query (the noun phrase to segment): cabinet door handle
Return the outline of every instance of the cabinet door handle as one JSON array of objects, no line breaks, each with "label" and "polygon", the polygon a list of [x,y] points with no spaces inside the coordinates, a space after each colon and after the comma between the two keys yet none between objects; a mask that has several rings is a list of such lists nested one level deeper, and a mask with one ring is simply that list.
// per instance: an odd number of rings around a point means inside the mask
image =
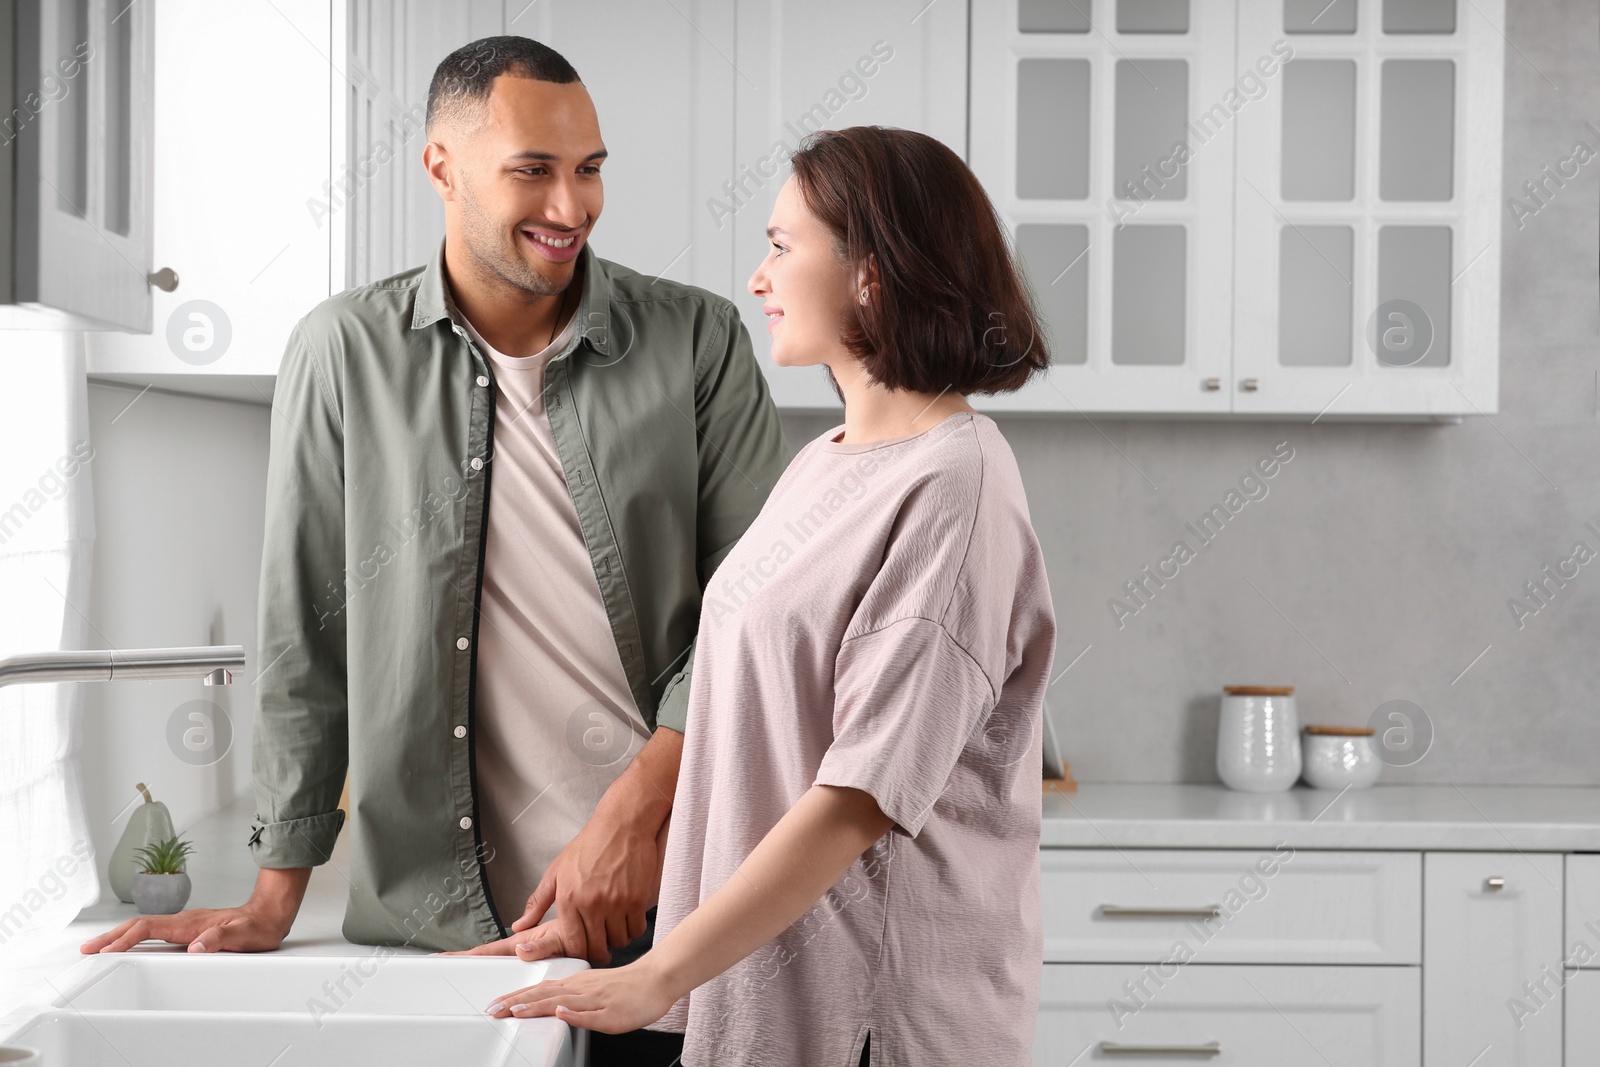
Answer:
[{"label": "cabinet door handle", "polygon": [[1485,884],[1486,888],[1491,891],[1499,891],[1505,889],[1505,879],[1500,876],[1493,876],[1486,879]]},{"label": "cabinet door handle", "polygon": [[1202,386],[1205,391],[1214,391],[1219,390],[1221,386],[1221,382],[1220,378],[1214,377],[1202,379]]},{"label": "cabinet door handle", "polygon": [[1101,1041],[1098,1046],[1101,1052],[1108,1055],[1129,1055],[1216,1056],[1222,1052],[1219,1042],[1213,1041],[1202,1044],[1179,1045],[1129,1044],[1106,1041]]},{"label": "cabinet door handle", "polygon": [[164,267],[147,275],[147,283],[168,293],[175,291],[179,283],[179,278],[176,272],[170,267]]},{"label": "cabinet door handle", "polygon": [[1104,904],[1100,906],[1100,913],[1107,918],[1192,918],[1205,919],[1220,918],[1222,914],[1221,905],[1210,905],[1199,907],[1180,908],[1168,907],[1133,907]]},{"label": "cabinet door handle", "polygon": [[1240,381],[1241,388],[1245,391],[1257,391],[1259,387],[1259,380],[1256,378],[1247,378]]}]

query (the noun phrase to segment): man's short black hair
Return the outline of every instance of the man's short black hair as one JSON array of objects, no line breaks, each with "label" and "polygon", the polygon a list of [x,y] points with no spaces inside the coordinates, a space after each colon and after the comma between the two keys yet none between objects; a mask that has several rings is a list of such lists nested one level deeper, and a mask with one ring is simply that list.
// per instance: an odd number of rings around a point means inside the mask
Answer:
[{"label": "man's short black hair", "polygon": [[476,127],[491,92],[493,80],[501,74],[567,85],[581,80],[569,62],[556,51],[533,39],[515,35],[483,37],[450,53],[436,68],[429,89],[426,116],[426,134],[431,138],[439,121],[460,122],[469,129]]}]

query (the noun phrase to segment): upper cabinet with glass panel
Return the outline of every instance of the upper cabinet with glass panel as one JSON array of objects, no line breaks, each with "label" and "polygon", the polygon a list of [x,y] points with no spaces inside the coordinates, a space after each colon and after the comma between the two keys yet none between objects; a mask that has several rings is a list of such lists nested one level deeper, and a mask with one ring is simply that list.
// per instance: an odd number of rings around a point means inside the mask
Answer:
[{"label": "upper cabinet with glass panel", "polygon": [[1425,418],[1497,410],[1498,224],[1503,0],[1457,6],[1457,0],[1241,0],[1229,5],[1166,0],[973,0],[970,161],[1009,223],[1047,323],[1053,365],[1048,379],[1018,396],[984,402],[999,409]]},{"label": "upper cabinet with glass panel", "polygon": [[1500,130],[1502,109],[1503,5],[1422,0],[1241,0],[1241,49],[1283,35],[1294,47],[1280,96],[1240,123],[1239,172],[1261,175],[1254,193],[1236,204],[1236,369],[1261,383],[1235,410],[1396,416],[1485,414],[1497,411],[1498,363]]},{"label": "upper cabinet with glass panel", "polygon": [[0,328],[150,329],[152,66],[153,6],[106,0],[16,0],[7,40],[13,76],[0,83]]},{"label": "upper cabinet with glass panel", "polygon": [[987,409],[1097,411],[1123,408],[1131,395],[1148,411],[1227,411],[1227,347],[1231,275],[1216,269],[1232,245],[1227,183],[1232,170],[1232,123],[1197,119],[1197,101],[1221,100],[1231,89],[1236,15],[1231,8],[1185,0],[975,0],[972,14],[971,163],[1013,229],[1016,247],[1042,310],[1053,370],[1020,394],[982,400]]}]

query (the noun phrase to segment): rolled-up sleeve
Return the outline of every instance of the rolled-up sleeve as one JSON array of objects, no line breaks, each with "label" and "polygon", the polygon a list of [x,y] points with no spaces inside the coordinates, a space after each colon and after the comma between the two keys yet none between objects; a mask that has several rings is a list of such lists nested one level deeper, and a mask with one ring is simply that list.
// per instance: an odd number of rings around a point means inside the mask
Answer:
[{"label": "rolled-up sleeve", "polygon": [[272,410],[258,622],[258,647],[253,759],[256,813],[248,844],[258,867],[279,869],[316,866],[328,860],[345,816],[337,807],[348,766],[348,739],[346,650],[343,426],[332,375],[319,364],[303,321],[292,331],[278,375]]}]

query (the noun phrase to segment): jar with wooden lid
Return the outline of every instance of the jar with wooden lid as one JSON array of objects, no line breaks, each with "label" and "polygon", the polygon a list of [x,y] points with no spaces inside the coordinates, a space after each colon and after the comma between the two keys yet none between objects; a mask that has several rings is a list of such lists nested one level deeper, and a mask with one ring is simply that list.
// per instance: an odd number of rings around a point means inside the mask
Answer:
[{"label": "jar with wooden lid", "polygon": [[1304,728],[1303,755],[1305,781],[1314,788],[1333,790],[1369,788],[1376,782],[1383,767],[1372,741],[1375,732],[1372,728],[1318,725],[1309,725]]},{"label": "jar with wooden lid", "polygon": [[1217,771],[1223,783],[1235,790],[1252,793],[1274,793],[1289,790],[1302,774],[1302,755],[1293,686],[1283,686],[1225,685],[1221,702],[1217,747]]}]

